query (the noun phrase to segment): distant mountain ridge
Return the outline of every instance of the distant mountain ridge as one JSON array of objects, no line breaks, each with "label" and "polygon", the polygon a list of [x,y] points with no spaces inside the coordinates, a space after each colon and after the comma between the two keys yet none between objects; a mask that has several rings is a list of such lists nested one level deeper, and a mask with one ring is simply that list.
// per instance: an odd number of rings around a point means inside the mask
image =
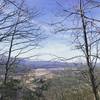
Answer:
[{"label": "distant mountain ridge", "polygon": [[70,67],[68,68],[76,67],[80,67],[81,64],[77,63],[70,63],[66,62],[52,61],[35,61],[25,60],[21,60],[19,64],[20,65],[25,67],[29,66],[28,67],[33,69],[33,68],[37,69],[35,68],[48,68],[46,69],[51,68],[62,68],[60,67],[65,68]]},{"label": "distant mountain ridge", "polygon": [[[17,58],[15,62],[16,64],[16,71],[18,72],[27,70],[26,71],[28,70],[41,68],[50,69],[54,69],[52,68],[56,69],[59,68],[57,69],[63,68],[67,68],[71,69],[74,68],[78,68],[86,66],[86,64],[72,62],[71,64],[71,62],[67,62],[53,61],[33,61],[29,59]],[[1,63],[6,64],[7,58],[6,56],[0,56],[0,62],[1,66],[3,64]],[[100,65],[100,63],[98,63],[97,66],[98,68]],[[12,57],[11,60],[12,61],[15,59]]]},{"label": "distant mountain ridge", "polygon": [[[68,68],[72,68],[70,69],[75,68],[77,68],[81,66],[81,64],[77,63],[62,62],[58,61],[33,61],[29,59],[17,58],[15,62],[14,62],[16,66],[15,67],[16,72],[27,72],[27,70],[36,69],[42,68],[49,69],[55,69]],[[5,67],[3,66],[6,64],[7,60],[7,56],[1,56],[0,54],[0,60],[1,70],[3,67],[3,71]],[[10,60],[11,63],[14,59],[13,56]]]},{"label": "distant mountain ridge", "polygon": [[[33,59],[33,61],[29,59],[17,58],[15,62],[18,67],[28,68],[32,69],[37,68],[62,68],[60,67],[64,68],[68,67],[69,68],[74,67],[78,67],[82,66],[81,63],[71,63],[67,62],[53,61],[34,61]],[[7,56],[0,56],[0,64],[6,64],[7,60]],[[12,62],[14,60],[13,56],[10,60]]]}]

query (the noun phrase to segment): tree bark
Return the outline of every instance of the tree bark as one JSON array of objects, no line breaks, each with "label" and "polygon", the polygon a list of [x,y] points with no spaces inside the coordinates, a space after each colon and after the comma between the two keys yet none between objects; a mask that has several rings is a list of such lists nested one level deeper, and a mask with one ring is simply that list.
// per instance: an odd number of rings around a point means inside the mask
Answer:
[{"label": "tree bark", "polygon": [[100,100],[99,97],[98,90],[96,86],[94,73],[94,69],[90,60],[89,49],[88,40],[87,36],[86,27],[85,21],[84,14],[82,7],[82,1],[80,0],[80,13],[82,24],[83,31],[85,46],[85,53],[87,65],[89,69],[89,74],[92,87],[92,90],[94,94],[95,100]]}]

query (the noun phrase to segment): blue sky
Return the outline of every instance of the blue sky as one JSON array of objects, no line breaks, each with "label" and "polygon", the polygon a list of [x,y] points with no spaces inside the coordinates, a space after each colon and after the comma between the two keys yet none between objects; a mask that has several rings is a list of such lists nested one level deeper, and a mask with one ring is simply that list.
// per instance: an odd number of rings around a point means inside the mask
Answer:
[{"label": "blue sky", "polygon": [[[43,46],[38,49],[36,49],[29,53],[23,56],[36,55],[34,54],[38,54],[42,55],[36,58],[38,59],[43,60],[49,60],[53,58],[53,57],[48,55],[48,54],[55,55],[60,56],[58,57],[63,57],[68,58],[78,55],[80,55],[80,52],[75,50],[71,50],[74,48],[73,45],[70,40],[72,39],[71,36],[71,34],[66,32],[65,34],[54,34],[52,31],[54,27],[50,27],[52,26],[48,25],[48,23],[53,23],[63,19],[65,17],[60,15],[62,15],[62,7],[57,4],[57,2],[60,2],[63,7],[68,8],[70,8],[72,5],[77,3],[76,1],[78,0],[26,0],[26,4],[27,4],[29,8],[33,8],[38,10],[40,13],[40,15],[34,18],[33,21],[38,24],[42,26],[42,27],[45,31],[46,34],[48,34],[48,38],[43,41],[42,40],[41,46]],[[70,21],[68,21],[66,27],[68,26],[71,26]],[[97,14],[94,16],[97,17]]]},{"label": "blue sky", "polygon": [[[27,56],[32,55],[38,54],[42,55],[40,56],[36,59],[44,60],[48,60],[53,59],[54,56],[53,57],[48,54],[55,55],[58,55],[56,56],[68,58],[74,56],[79,53],[80,54],[78,51],[74,51],[71,49],[73,49],[71,44],[70,37],[71,39],[70,34],[66,33],[66,35],[62,34],[56,34],[52,33],[52,27],[49,26],[48,23],[53,23],[58,21],[64,18],[64,17],[59,16],[59,15],[61,12],[62,8],[58,5],[56,0],[25,0],[28,2],[26,2],[29,8],[33,8],[38,10],[40,13],[40,15],[39,16],[35,18],[35,22],[39,24],[45,29],[45,33],[49,34],[47,39],[43,41],[42,40],[41,46],[43,46],[38,49],[36,49],[31,52],[27,54]],[[72,1],[68,0],[58,0],[58,3],[59,1],[62,5],[66,5],[65,4],[66,1],[67,7],[69,7],[68,5],[72,5],[73,1],[73,0]]]}]

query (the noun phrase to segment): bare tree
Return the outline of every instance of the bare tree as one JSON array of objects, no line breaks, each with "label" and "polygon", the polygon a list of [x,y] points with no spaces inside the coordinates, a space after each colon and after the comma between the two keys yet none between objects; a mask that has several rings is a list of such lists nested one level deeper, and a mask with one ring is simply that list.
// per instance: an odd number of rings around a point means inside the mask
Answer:
[{"label": "bare tree", "polygon": [[[56,29],[56,33],[59,32],[67,32],[73,36],[74,36],[74,42],[75,46],[78,50],[82,51],[82,54],[80,56],[72,57],[70,60],[74,58],[81,57],[83,58],[83,62],[85,60],[86,65],[88,69],[88,73],[89,77],[84,77],[88,80],[88,84],[91,86],[94,96],[95,100],[100,100],[99,93],[98,95],[100,80],[98,80],[98,76],[96,72],[96,68],[97,64],[100,59],[99,57],[100,55],[100,37],[99,24],[100,20],[94,17],[91,17],[90,11],[91,13],[93,9],[97,10],[99,8],[100,2],[98,2],[94,0],[79,0],[78,2],[78,6],[77,4],[73,7],[71,9],[67,9],[63,7],[59,2],[58,4],[63,8],[63,12],[68,15],[66,16],[65,17],[63,21],[56,23],[57,26],[57,23],[59,27],[59,23],[61,27],[58,29]],[[65,23],[68,18],[72,20],[72,19],[74,15],[74,18],[72,26],[68,28],[67,29],[63,23],[63,22]],[[64,59],[63,58],[59,57],[62,59]],[[54,26],[55,24],[55,23],[53,24]],[[66,60],[68,59],[66,59],[64,58]]]},{"label": "bare tree", "polygon": [[[92,56],[91,52],[91,48],[93,47],[89,46],[89,41],[88,43],[89,39],[88,38],[87,25],[88,21],[87,23],[87,19],[85,19],[84,14],[85,16],[84,11],[82,5],[82,0],[80,0],[80,13],[82,25],[83,34],[84,42],[84,49],[85,47],[84,51],[87,64],[89,72],[90,79],[93,92],[95,96],[95,100],[99,100],[98,88],[97,90],[98,87],[97,86],[95,74],[95,69],[93,69],[97,66],[95,65],[97,64],[93,65],[93,59],[91,62],[91,54]],[[97,54],[98,56],[98,43],[96,43],[97,49],[96,55]],[[97,58],[96,57],[95,64],[97,62]],[[91,33],[90,31],[91,35],[94,34],[93,32]],[[93,24],[92,21],[91,24]]]},{"label": "bare tree", "polygon": [[[5,54],[7,57],[7,61],[5,65],[5,69],[4,82],[6,84],[8,76],[8,74],[12,64],[15,63],[16,58],[21,54],[27,53],[28,52],[33,49],[37,46],[38,46],[40,40],[41,42],[42,38],[43,40],[42,33],[40,26],[37,25],[33,23],[33,17],[37,15],[37,12],[33,13],[35,14],[31,16],[29,15],[30,13],[26,7],[25,8],[24,1],[22,0],[18,5],[15,1],[7,0],[3,0],[1,1],[0,2],[1,7],[0,11],[1,10],[0,26],[0,30],[1,34],[0,35],[0,43],[3,45],[2,49],[3,48],[1,52],[0,52],[1,54]],[[13,57],[13,61],[12,62],[12,57],[13,53],[15,57]],[[15,53],[17,54],[14,54]]]},{"label": "bare tree", "polygon": [[[38,46],[40,41],[45,38],[44,37],[42,34],[42,32],[41,27],[33,22],[33,18],[38,15],[37,11],[34,12],[30,14],[30,11],[29,11],[24,3],[24,0],[17,1],[13,0],[1,0],[0,3],[0,45],[1,43],[0,51],[0,55],[4,55],[4,62],[5,72],[3,73],[4,77],[3,85],[5,85],[6,86],[10,78],[11,72],[13,68],[17,61],[17,59],[19,55],[23,55],[28,52],[32,50]],[[0,99],[5,100],[5,98],[4,96],[7,94],[3,94],[5,95],[3,96],[2,94]]]}]

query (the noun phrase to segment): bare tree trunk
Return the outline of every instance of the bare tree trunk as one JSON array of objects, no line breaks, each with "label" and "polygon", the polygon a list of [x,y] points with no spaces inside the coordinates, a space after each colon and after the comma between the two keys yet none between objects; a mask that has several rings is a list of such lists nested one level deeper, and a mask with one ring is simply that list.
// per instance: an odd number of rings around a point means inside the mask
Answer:
[{"label": "bare tree trunk", "polygon": [[7,82],[8,75],[9,65],[10,60],[11,56],[12,47],[14,38],[15,33],[13,33],[11,41],[9,50],[8,59],[6,63],[6,69],[5,73],[4,84],[8,83]]},{"label": "bare tree trunk", "polygon": [[96,86],[95,78],[93,65],[92,64],[90,60],[91,59],[89,53],[89,48],[87,35],[86,28],[85,20],[84,15],[84,13],[82,8],[82,4],[81,0],[80,1],[80,13],[82,22],[83,32],[84,36],[85,48],[85,53],[87,65],[89,69],[89,74],[92,87],[93,92],[95,97],[95,100],[100,100],[99,97],[98,90]]},{"label": "bare tree trunk", "polygon": [[17,25],[19,21],[19,17],[20,11],[18,11],[18,17],[14,27],[14,31],[11,38],[10,45],[8,53],[8,58],[6,63],[6,67],[5,70],[6,68],[4,79],[4,84],[8,83],[7,82],[8,76],[9,67],[11,67],[9,65],[11,57],[12,49],[13,45],[14,37],[16,33],[16,31]]}]

